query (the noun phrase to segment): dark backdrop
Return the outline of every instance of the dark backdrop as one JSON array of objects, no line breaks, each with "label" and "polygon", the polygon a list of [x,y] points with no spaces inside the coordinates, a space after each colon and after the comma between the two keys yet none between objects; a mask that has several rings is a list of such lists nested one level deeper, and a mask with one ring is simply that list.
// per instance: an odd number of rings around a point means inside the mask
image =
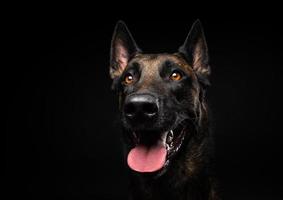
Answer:
[{"label": "dark backdrop", "polygon": [[65,14],[60,11],[55,14],[48,10],[42,14],[40,9],[37,13],[26,11],[23,15],[18,15],[11,35],[10,46],[15,52],[9,66],[3,72],[3,84],[6,101],[4,105],[6,124],[6,158],[7,192],[11,198],[16,195],[33,199],[110,199],[125,198],[127,193],[127,182],[126,165],[123,161],[119,129],[117,125],[117,99],[110,89],[111,81],[108,75],[109,46],[112,33],[117,20],[122,19],[126,22],[138,44],[146,52],[174,52],[184,40],[194,20],[200,18],[203,24],[210,52],[212,72],[211,80],[212,86],[209,91],[209,100],[213,116],[213,123],[216,140],[217,158],[217,169],[225,199],[279,199],[282,194],[282,119],[281,115],[282,109],[282,42],[283,36],[280,28],[282,24],[278,18],[250,14],[246,17],[236,15],[213,17],[213,15],[195,14],[173,19],[169,16],[156,18],[138,19],[134,17],[115,14],[107,16],[78,14],[74,11]]}]

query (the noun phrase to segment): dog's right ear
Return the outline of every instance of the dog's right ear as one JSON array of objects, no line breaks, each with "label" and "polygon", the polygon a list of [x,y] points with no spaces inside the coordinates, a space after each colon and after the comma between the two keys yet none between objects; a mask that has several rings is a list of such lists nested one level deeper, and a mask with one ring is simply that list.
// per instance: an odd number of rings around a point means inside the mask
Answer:
[{"label": "dog's right ear", "polygon": [[126,67],[130,59],[138,53],[142,52],[141,51],[138,47],[127,27],[123,21],[118,21],[115,28],[113,35],[111,44],[110,65],[110,75],[112,79],[114,79],[120,76]]}]

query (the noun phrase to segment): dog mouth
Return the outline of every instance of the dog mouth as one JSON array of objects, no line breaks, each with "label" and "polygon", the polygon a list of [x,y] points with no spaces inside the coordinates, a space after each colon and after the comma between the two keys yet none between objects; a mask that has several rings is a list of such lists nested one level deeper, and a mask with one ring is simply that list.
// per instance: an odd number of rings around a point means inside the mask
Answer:
[{"label": "dog mouth", "polygon": [[127,162],[129,167],[133,170],[140,173],[147,173],[160,172],[168,166],[170,160],[179,150],[182,144],[185,137],[185,127],[181,122],[176,128],[165,131],[139,131],[131,132],[132,140],[134,145],[129,152],[127,156]]}]

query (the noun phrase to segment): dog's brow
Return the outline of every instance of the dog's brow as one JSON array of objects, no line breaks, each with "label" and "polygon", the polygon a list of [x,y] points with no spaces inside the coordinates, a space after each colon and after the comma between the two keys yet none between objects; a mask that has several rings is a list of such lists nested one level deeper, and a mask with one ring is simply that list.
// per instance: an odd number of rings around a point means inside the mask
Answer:
[{"label": "dog's brow", "polygon": [[170,60],[167,60],[161,65],[165,66],[178,67],[180,67],[178,64]]},{"label": "dog's brow", "polygon": [[168,60],[164,61],[161,65],[161,68],[164,68],[162,69],[167,68],[178,68],[182,69],[182,66],[175,62],[170,60]]},{"label": "dog's brow", "polygon": [[132,62],[134,63],[130,63],[127,68],[127,70],[132,69],[139,69],[140,68],[140,64],[137,62]]}]

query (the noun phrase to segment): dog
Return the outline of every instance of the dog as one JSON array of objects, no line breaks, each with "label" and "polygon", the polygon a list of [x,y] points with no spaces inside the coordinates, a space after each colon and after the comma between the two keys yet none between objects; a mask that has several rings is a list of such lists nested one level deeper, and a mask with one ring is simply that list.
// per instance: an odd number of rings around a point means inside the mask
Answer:
[{"label": "dog", "polygon": [[210,69],[207,45],[201,23],[198,19],[193,25],[184,43],[176,53],[145,54],[141,51],[124,22],[117,22],[111,42],[110,65],[110,76],[113,80],[112,87],[119,97],[119,106],[125,153],[130,175],[130,190],[129,199],[136,200],[164,200],[168,199],[181,200],[216,200],[220,199],[218,192],[213,166],[214,161],[213,144],[213,139],[210,129],[210,122],[206,96],[206,91],[210,84],[209,79]]}]

